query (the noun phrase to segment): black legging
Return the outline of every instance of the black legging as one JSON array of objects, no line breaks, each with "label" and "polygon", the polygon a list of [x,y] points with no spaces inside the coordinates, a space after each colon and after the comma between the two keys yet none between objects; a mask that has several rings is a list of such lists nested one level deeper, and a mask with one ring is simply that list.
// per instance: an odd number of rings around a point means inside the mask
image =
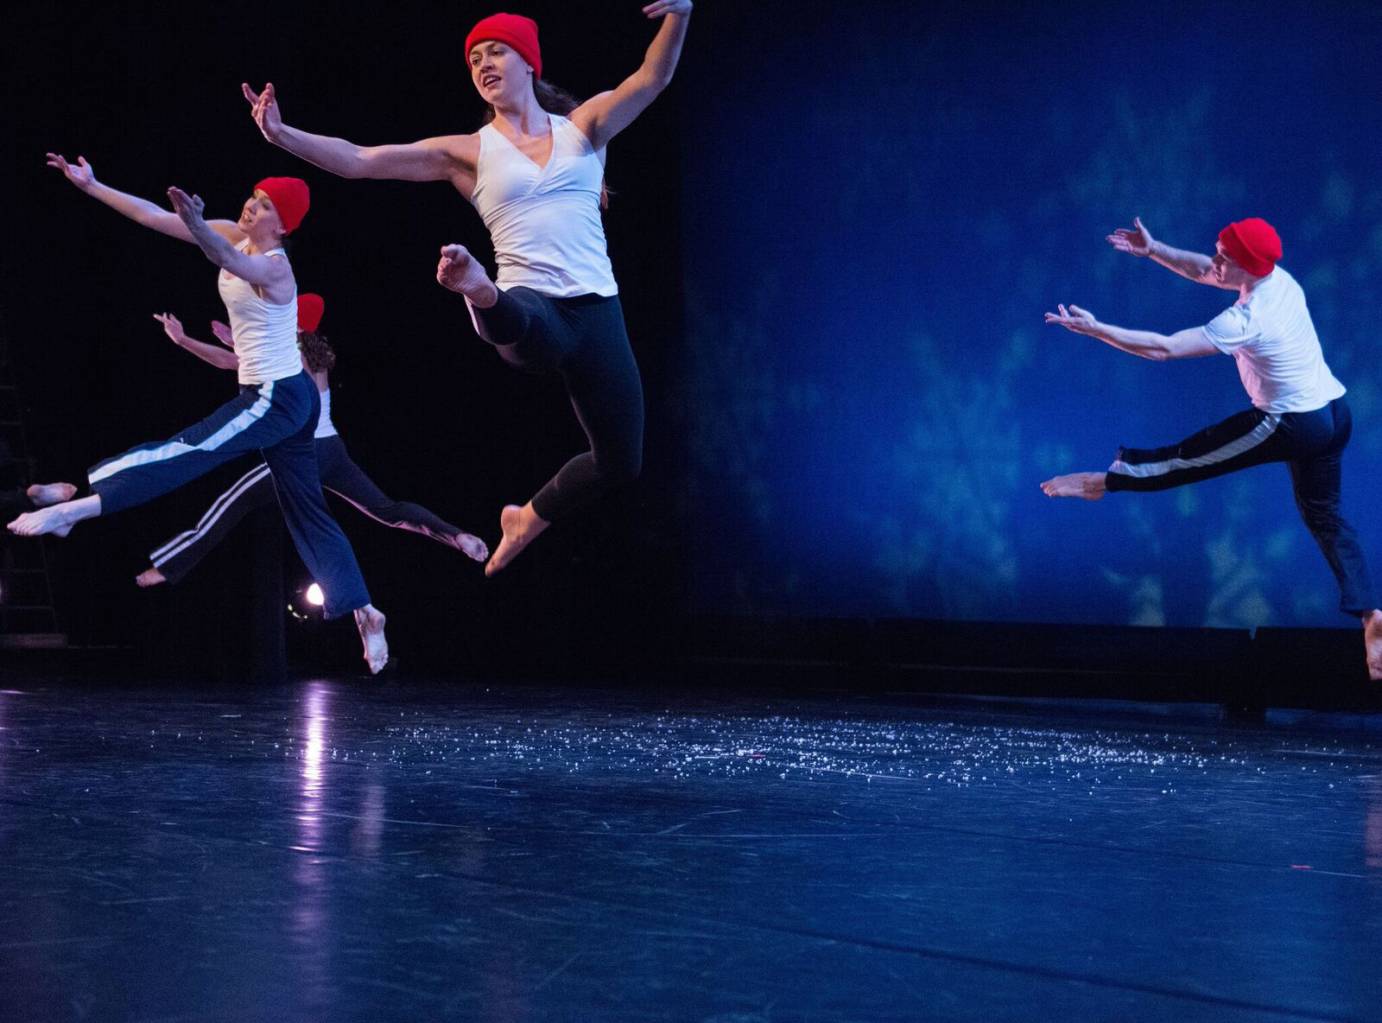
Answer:
[{"label": "black legging", "polygon": [[[344,442],[336,435],[315,439],[316,455],[322,488],[339,495],[365,514],[385,525],[422,534],[448,546],[454,546],[462,531],[420,505],[391,500],[350,458]],[[273,479],[266,464],[260,464],[248,472],[213,502],[196,527],[174,537],[150,554],[150,561],[170,583],[176,583],[186,576],[231,530],[249,512],[275,503],[276,496]]]},{"label": "black legging", "polygon": [[485,310],[472,307],[481,336],[493,345],[503,359],[516,368],[530,372],[558,372],[563,377],[571,404],[589,441],[590,450],[574,457],[532,498],[533,509],[548,523],[567,516],[611,488],[635,479],[641,471],[644,416],[642,385],[617,296],[584,295],[572,298],[552,298],[522,286],[499,292],[497,304]]}]

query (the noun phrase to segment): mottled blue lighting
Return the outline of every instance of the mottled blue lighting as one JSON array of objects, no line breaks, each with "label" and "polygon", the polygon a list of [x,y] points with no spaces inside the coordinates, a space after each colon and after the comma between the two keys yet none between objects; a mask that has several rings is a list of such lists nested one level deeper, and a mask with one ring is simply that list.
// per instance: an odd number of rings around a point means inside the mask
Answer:
[{"label": "mottled blue lighting", "polygon": [[[1037,484],[1056,473],[1107,468],[1120,445],[1166,445],[1247,406],[1232,359],[1222,356],[1170,364],[1141,360],[1041,323],[1043,311],[1073,300],[1113,323],[1165,332],[1205,323],[1235,298],[1109,248],[1104,236],[1138,215],[1168,244],[1210,252],[1222,224],[1251,214],[1270,218],[1285,238],[1284,266],[1303,284],[1330,366],[1348,388],[1356,430],[1345,460],[1345,506],[1382,576],[1382,521],[1361,513],[1382,499],[1382,287],[1382,189],[1373,173],[1382,109],[1355,101],[1382,86],[1371,48],[1382,43],[1382,14],[1356,6],[1308,10],[1277,2],[1254,10],[1252,33],[1212,31],[1202,9],[1048,8],[988,18],[889,4],[885,40],[851,6],[828,10],[784,39],[767,14],[744,11],[716,40],[716,59],[689,66],[684,223],[688,342],[685,366],[693,601],[700,611],[1233,627],[1346,624],[1333,579],[1295,510],[1287,468],[1275,464],[1166,494],[1114,495],[1095,505],[1046,499]],[[1137,68],[1107,57],[1137,38]],[[1240,69],[1260,66],[1263,53],[1275,53],[1268,81]]]}]

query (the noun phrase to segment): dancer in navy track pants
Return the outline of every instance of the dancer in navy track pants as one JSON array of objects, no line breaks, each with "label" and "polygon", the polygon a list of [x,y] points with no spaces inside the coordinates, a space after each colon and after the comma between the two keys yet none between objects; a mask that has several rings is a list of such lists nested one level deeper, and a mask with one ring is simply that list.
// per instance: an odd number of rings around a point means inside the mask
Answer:
[{"label": "dancer in navy track pants", "polygon": [[[343,498],[364,514],[383,525],[423,535],[482,563],[489,555],[483,540],[458,528],[419,504],[391,499],[352,459],[332,420],[329,376],[337,358],[331,344],[318,330],[326,304],[319,294],[307,293],[298,297],[298,343],[303,365],[321,393],[321,413],[313,436],[322,488]],[[219,496],[193,528],[179,533],[150,553],[150,566],[136,578],[141,587],[180,582],[250,512],[275,502],[272,476],[266,463],[259,463]],[[176,316],[166,313],[155,315],[176,345],[214,366],[227,370],[239,368],[232,334],[224,324],[213,323],[213,332],[227,347],[209,344],[188,336]]]},{"label": "dancer in navy track pants", "polygon": [[303,369],[296,342],[297,286],[281,240],[299,226],[311,203],[308,187],[301,179],[278,177],[261,180],[243,205],[238,221],[205,221],[202,200],[175,187],[168,190],[173,212],[102,184],[84,157],[74,164],[51,152],[47,161],[80,190],[145,227],[196,245],[219,267],[218,283],[236,342],[240,393],[205,419],[164,441],[145,443],[95,465],[88,473],[91,494],[18,516],[7,528],[18,535],[67,534],[78,521],[130,508],[156,498],[247,452],[259,451],[272,472],[275,490],[295,547],[325,592],[328,617],[353,613],[370,671],[377,674],[388,661],[384,615],[372,604],[350,544],[328,510],[322,493],[313,441],[321,403],[315,383]]}]

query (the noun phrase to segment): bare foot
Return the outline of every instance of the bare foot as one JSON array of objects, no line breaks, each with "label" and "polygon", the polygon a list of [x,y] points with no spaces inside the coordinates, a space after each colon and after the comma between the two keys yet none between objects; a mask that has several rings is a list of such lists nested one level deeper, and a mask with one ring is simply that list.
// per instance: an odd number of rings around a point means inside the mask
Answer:
[{"label": "bare foot", "polygon": [[385,666],[389,660],[388,648],[384,630],[386,621],[385,615],[371,605],[355,610],[354,617],[363,643],[364,657],[371,674],[377,675]]},{"label": "bare foot", "polygon": [[452,538],[452,545],[474,561],[483,562],[489,557],[489,548],[481,538],[468,533],[462,532]]},{"label": "bare foot", "polygon": [[460,244],[442,246],[437,272],[437,280],[441,285],[466,297],[475,307],[483,309],[492,307],[498,299],[498,288],[488,277],[483,266]]},{"label": "bare foot", "polygon": [[1046,495],[1052,497],[1076,497],[1092,501],[1101,499],[1106,494],[1106,474],[1101,472],[1082,472],[1058,476],[1042,483],[1041,488]]},{"label": "bare foot", "polygon": [[37,536],[49,534],[61,537],[67,537],[75,523],[101,514],[101,500],[99,495],[90,495],[80,499],[64,502],[32,512],[22,514],[9,523],[7,528],[13,533],[20,536]]},{"label": "bare foot", "polygon": [[1382,610],[1373,609],[1364,620],[1364,634],[1366,661],[1370,679],[1374,681],[1382,681]]},{"label": "bare foot", "polygon": [[68,504],[64,503],[33,512],[21,514],[7,525],[8,530],[18,536],[34,537],[50,534],[59,537],[66,537],[72,531],[73,523],[65,512]]},{"label": "bare foot", "polygon": [[491,577],[498,573],[530,543],[548,527],[549,523],[536,514],[530,503],[522,507],[510,505],[504,507],[501,513],[501,527],[503,535],[499,546],[485,567],[485,576]]},{"label": "bare foot", "polygon": [[35,484],[28,487],[26,493],[36,508],[42,508],[69,501],[76,495],[78,489],[74,484],[63,482],[47,484]]},{"label": "bare foot", "polygon": [[136,584],[141,588],[149,588],[166,582],[166,578],[157,567],[150,567],[139,574],[136,578]]}]

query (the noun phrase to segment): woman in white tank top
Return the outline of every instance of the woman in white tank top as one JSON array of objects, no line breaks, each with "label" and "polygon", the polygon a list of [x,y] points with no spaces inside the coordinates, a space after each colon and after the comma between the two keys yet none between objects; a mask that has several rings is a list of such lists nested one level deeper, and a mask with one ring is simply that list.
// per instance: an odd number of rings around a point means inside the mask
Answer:
[{"label": "woman in white tank top", "polygon": [[502,539],[486,567],[487,576],[498,572],[556,519],[566,517],[604,491],[639,474],[642,456],[643,404],[641,382],[625,330],[601,222],[605,147],[668,86],[678,62],[692,7],[690,0],[658,0],[641,8],[646,16],[662,22],[641,66],[615,88],[579,103],[544,82],[537,24],[517,15],[499,14],[482,19],[467,36],[465,50],[472,83],[488,108],[488,122],[478,133],[432,137],[409,144],[362,147],[345,140],[312,134],[283,124],[272,83],[256,94],[247,84],[241,87],[263,134],[271,142],[331,172],[345,177],[449,182],[477,208],[494,241],[498,270],[494,279],[461,245],[444,245],[437,273],[439,282],[464,296],[477,332],[517,369],[560,373],[591,448],[569,462],[523,506],[507,505],[501,514]]},{"label": "woman in white tank top", "polygon": [[312,441],[321,403],[315,384],[302,367],[297,347],[296,281],[281,240],[299,225],[311,203],[307,184],[298,178],[265,178],[256,185],[236,221],[204,219],[202,200],[173,187],[167,191],[174,211],[99,183],[84,156],[74,166],[59,154],[49,153],[47,162],[79,190],[141,225],[198,247],[219,268],[218,281],[239,350],[240,394],[200,421],[168,439],[141,444],[93,466],[88,475],[91,494],[18,516],[7,528],[20,536],[65,535],[81,520],[132,508],[177,488],[243,454],[259,450],[268,465],[288,529],[303,560],[325,592],[327,617],[353,613],[371,673],[381,671],[388,659],[384,615],[373,606],[350,544],[325,505]]}]

